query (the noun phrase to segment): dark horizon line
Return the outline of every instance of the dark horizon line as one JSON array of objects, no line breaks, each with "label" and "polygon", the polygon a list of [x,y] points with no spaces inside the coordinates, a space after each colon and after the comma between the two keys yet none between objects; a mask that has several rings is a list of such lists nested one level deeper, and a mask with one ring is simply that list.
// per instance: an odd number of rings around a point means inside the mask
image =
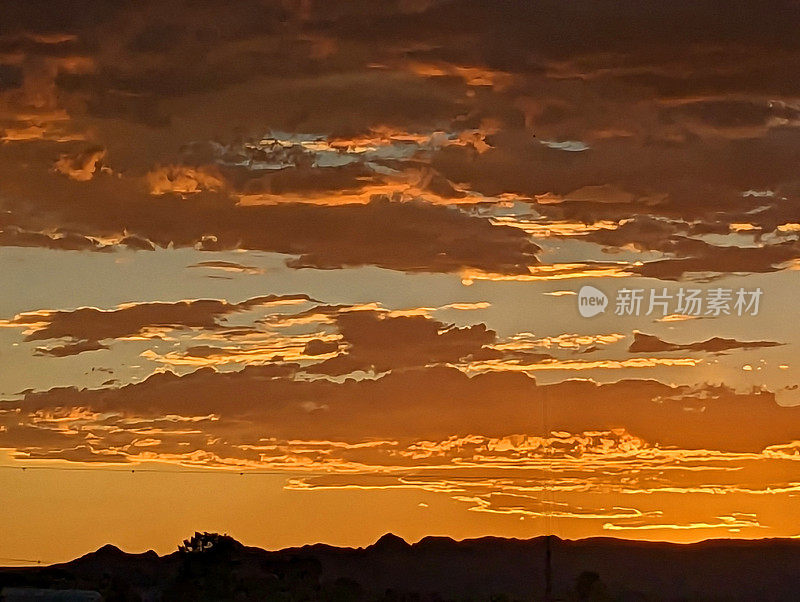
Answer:
[{"label": "dark horizon line", "polygon": [[[800,549],[800,536],[783,536],[758,538],[738,537],[715,537],[692,542],[679,542],[664,540],[652,540],[605,536],[594,536],[574,539],[561,537],[553,534],[542,534],[526,538],[487,535],[458,539],[444,535],[427,535],[413,542],[407,541],[402,537],[391,532],[383,534],[370,544],[362,546],[348,546],[317,542],[274,549],[270,549],[256,545],[246,545],[226,533],[205,532],[197,531],[193,535],[218,535],[229,538],[244,548],[265,552],[270,554],[291,553],[323,548],[328,550],[349,551],[369,550],[387,545],[402,546],[410,549],[422,547],[435,543],[449,543],[455,545],[469,545],[493,543],[512,543],[527,544],[540,542],[548,539],[554,543],[564,543],[572,545],[584,545],[599,544],[617,546],[629,546],[656,548],[667,547],[682,549],[716,547],[722,545],[731,547],[764,546],[786,544],[797,545]],[[110,554],[129,557],[168,558],[180,553],[179,545],[175,550],[165,554],[159,554],[151,548],[143,552],[128,552],[110,542],[96,549],[66,561],[50,562],[39,560],[0,557],[0,563],[7,561],[27,564],[32,566],[0,564],[0,569],[41,568],[62,566],[97,555],[106,555]]]}]

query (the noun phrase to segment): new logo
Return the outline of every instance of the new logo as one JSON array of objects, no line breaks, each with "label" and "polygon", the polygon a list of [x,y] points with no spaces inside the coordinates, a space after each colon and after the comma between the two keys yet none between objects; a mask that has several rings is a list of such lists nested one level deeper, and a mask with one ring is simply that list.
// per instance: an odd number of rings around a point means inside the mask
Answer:
[{"label": "new logo", "polygon": [[588,318],[604,312],[608,305],[608,297],[601,291],[593,286],[585,285],[580,290],[578,294],[578,309],[581,316]]}]

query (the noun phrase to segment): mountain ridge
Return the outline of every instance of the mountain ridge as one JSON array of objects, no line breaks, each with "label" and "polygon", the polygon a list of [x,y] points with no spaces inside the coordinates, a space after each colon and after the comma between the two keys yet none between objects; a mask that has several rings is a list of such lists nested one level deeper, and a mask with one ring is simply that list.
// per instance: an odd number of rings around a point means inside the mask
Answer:
[{"label": "mountain ridge", "polygon": [[107,600],[428,600],[543,600],[545,595],[545,558],[548,539],[552,558],[553,592],[556,599],[633,600],[795,600],[800,596],[800,540],[791,538],[745,539],[712,539],[690,544],[631,540],[602,537],[572,540],[543,536],[527,539],[486,536],[458,541],[444,536],[427,536],[412,544],[389,532],[368,546],[356,548],[316,544],[271,551],[243,545],[226,535],[198,533],[177,551],[159,557],[155,552],[127,553],[109,544],[71,561],[46,567],[0,568],[0,587],[73,587],[100,591]]}]

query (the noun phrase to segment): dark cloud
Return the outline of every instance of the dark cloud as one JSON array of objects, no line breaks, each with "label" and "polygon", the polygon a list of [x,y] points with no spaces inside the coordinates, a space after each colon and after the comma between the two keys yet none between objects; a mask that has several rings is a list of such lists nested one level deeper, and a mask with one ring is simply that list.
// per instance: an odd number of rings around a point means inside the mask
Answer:
[{"label": "dark cloud", "polygon": [[760,247],[720,247],[706,244],[705,252],[699,256],[653,261],[635,267],[631,270],[643,276],[671,280],[677,280],[687,273],[728,273],[732,272],[761,273],[777,271],[784,264],[800,257],[800,243],[796,240]]},{"label": "dark cloud", "polygon": [[680,344],[667,342],[654,335],[650,335],[639,332],[634,332],[634,339],[627,350],[632,353],[647,353],[671,351],[699,351],[713,353],[718,353],[735,349],[749,349],[779,346],[783,344],[772,341],[741,341],[726,338],[716,337],[700,342]]},{"label": "dark cloud", "polygon": [[47,348],[41,347],[37,348],[34,354],[36,355],[56,357],[65,357],[79,354],[87,351],[106,350],[110,347],[97,341],[80,341],[76,343]]},{"label": "dark cloud", "polygon": [[772,123],[786,123],[797,122],[800,117],[800,111],[784,103],[767,101],[759,103],[750,101],[719,100],[688,102],[666,110],[665,119],[677,120],[686,117],[696,120],[702,124],[722,130],[749,129],[769,126]]},{"label": "dark cloud", "polygon": [[[345,349],[341,354],[307,368],[309,372],[335,375],[348,373],[358,370],[383,372],[394,369],[481,359],[494,359],[502,355],[489,347],[496,339],[496,333],[482,324],[461,328],[422,315],[410,316],[393,316],[372,311],[348,311],[336,314],[334,320]],[[319,344],[311,346],[322,350]],[[334,350],[340,345],[334,344]]]},{"label": "dark cloud", "polygon": [[338,352],[339,344],[335,341],[329,341],[327,342],[320,339],[312,339],[305,344],[303,352],[307,355],[312,356],[324,355],[325,354]]},{"label": "dark cloud", "polygon": [[245,265],[236,262],[213,260],[203,261],[187,266],[191,268],[200,268],[215,269],[230,272],[253,274],[262,273],[261,269],[253,266]]},{"label": "dark cloud", "polygon": [[[452,271],[466,268],[522,274],[536,251],[520,237],[459,214],[371,204],[337,210],[238,206],[242,196],[270,196],[270,202],[330,201],[410,182],[438,203],[491,201],[504,193],[526,197],[544,219],[617,220],[643,214],[667,218],[678,225],[656,250],[671,255],[663,262],[640,267],[642,275],[678,279],[688,271],[771,271],[798,254],[791,244],[735,253],[695,239],[704,232],[723,233],[729,225],[748,221],[757,235],[768,234],[797,215],[800,191],[796,168],[800,153],[797,72],[800,50],[795,33],[800,18],[795,2],[735,2],[723,10],[713,0],[668,6],[655,2],[484,2],[469,0],[424,3],[411,10],[403,3],[236,2],[235,6],[170,0],[163,2],[82,3],[79,11],[70,4],[9,3],[0,37],[0,136],[12,145],[1,155],[2,243],[69,249],[100,249],[122,236],[129,247],[192,246],[267,250],[302,256],[295,265],[323,268],[370,264],[410,271]],[[357,139],[389,131],[411,140],[438,131],[449,141],[417,152],[368,156]],[[340,144],[325,161],[298,141],[305,135]],[[607,246],[643,245],[632,228],[620,228]],[[257,142],[279,131],[295,139],[291,148],[276,143],[267,151]],[[772,197],[742,196],[748,190],[771,191]],[[382,245],[367,233],[388,230]],[[334,240],[330,233],[343,228],[347,235]]]},{"label": "dark cloud", "polygon": [[[627,220],[615,229],[600,229],[581,236],[581,239],[597,243],[606,247],[621,248],[627,245],[641,251],[658,251],[665,254],[668,258],[648,262],[632,267],[631,271],[646,276],[677,281],[687,273],[764,273],[780,270],[782,265],[800,257],[800,246],[797,240],[780,240],[774,243],[749,246],[715,245],[691,235],[717,234],[726,235],[731,233],[730,224],[736,223],[737,215],[727,215],[726,224],[710,220],[692,224],[682,221],[672,221],[640,215]],[[760,219],[741,214],[738,218],[741,223],[749,224],[757,230]]]},{"label": "dark cloud", "polygon": [[[553,432],[577,433],[622,429],[656,447],[734,452],[759,452],[769,446],[800,439],[797,415],[800,407],[780,407],[770,392],[737,393],[724,387],[671,386],[654,381],[630,380],[601,385],[579,380],[538,386],[532,378],[520,373],[492,373],[470,377],[452,368],[440,367],[395,371],[375,380],[295,380],[293,365],[250,366],[239,372],[222,373],[206,368],[181,377],[171,373],[155,374],[141,383],[83,391],[71,387],[25,393],[21,399],[4,401],[2,407],[11,413],[0,414],[6,430],[0,431],[2,447],[34,451],[66,449],[83,443],[89,434],[93,448],[113,450],[143,438],[162,439],[169,449],[180,449],[179,441],[190,443],[181,453],[212,452],[239,457],[258,457],[247,450],[268,439],[288,440],[360,442],[369,441],[439,441],[478,434],[487,437],[505,437],[512,433],[541,437]],[[73,431],[52,431],[68,417],[73,423]]]},{"label": "dark cloud", "polygon": [[157,333],[161,330],[188,329],[219,330],[224,328],[219,319],[231,314],[245,311],[276,302],[287,301],[313,301],[306,295],[269,295],[254,298],[238,303],[216,300],[195,300],[172,302],[133,303],[109,310],[86,307],[73,310],[47,310],[20,314],[5,322],[6,325],[27,328],[26,341],[65,339],[77,342],[51,349],[39,348],[38,354],[60,357],[98,349],[108,349],[99,342],[146,334],[149,329]]},{"label": "dark cloud", "polygon": [[[335,268],[368,265],[406,271],[446,272],[473,269],[510,274],[527,273],[528,266],[537,263],[538,248],[520,229],[492,224],[489,220],[452,208],[416,201],[398,202],[380,196],[367,203],[338,206],[317,206],[300,203],[243,206],[222,194],[201,191],[187,199],[175,194],[147,195],[134,184],[106,175],[82,183],[64,179],[31,181],[5,164],[5,169],[13,172],[16,183],[7,182],[14,190],[0,200],[7,213],[2,218],[9,242],[27,242],[47,236],[50,246],[73,240],[87,246],[96,238],[144,241],[159,247],[197,247],[207,250],[245,249],[270,251],[299,256],[288,263],[293,267]],[[46,232],[60,232],[55,242]]]},{"label": "dark cloud", "polygon": [[0,232],[0,245],[5,246],[30,247],[38,247],[59,250],[68,250],[111,251],[108,246],[90,237],[72,232],[59,232],[52,234],[27,231],[14,226],[5,226]]}]

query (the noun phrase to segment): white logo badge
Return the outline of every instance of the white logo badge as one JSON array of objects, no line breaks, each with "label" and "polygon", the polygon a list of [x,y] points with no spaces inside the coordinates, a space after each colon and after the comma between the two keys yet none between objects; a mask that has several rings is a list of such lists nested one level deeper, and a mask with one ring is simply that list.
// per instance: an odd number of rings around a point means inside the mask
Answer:
[{"label": "white logo badge", "polygon": [[608,297],[600,290],[592,286],[586,285],[581,288],[578,294],[578,308],[581,316],[588,318],[604,312],[608,305]]}]

